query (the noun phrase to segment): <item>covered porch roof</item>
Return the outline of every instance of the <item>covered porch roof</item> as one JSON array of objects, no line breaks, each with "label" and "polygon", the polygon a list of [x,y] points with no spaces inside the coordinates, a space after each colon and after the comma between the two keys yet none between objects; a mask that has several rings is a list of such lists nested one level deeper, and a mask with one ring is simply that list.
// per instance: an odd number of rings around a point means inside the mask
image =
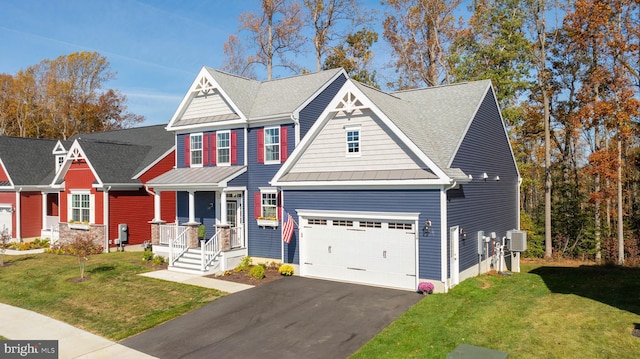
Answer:
[{"label": "covered porch roof", "polygon": [[227,183],[246,172],[247,166],[218,166],[216,167],[178,168],[174,169],[159,176],[147,182],[148,186],[157,190],[169,190],[180,191],[204,189],[219,188],[227,187]]}]

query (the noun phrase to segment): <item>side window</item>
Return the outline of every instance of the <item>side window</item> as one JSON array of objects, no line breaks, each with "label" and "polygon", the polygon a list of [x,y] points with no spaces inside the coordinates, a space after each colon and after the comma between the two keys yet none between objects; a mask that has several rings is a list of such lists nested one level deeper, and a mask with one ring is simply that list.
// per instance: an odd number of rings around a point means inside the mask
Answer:
[{"label": "side window", "polygon": [[346,156],[351,157],[355,157],[360,155],[361,148],[360,135],[360,128],[351,127],[349,128],[345,128],[346,138]]},{"label": "side window", "polygon": [[265,192],[261,194],[262,199],[261,208],[261,218],[277,218],[277,192]]}]

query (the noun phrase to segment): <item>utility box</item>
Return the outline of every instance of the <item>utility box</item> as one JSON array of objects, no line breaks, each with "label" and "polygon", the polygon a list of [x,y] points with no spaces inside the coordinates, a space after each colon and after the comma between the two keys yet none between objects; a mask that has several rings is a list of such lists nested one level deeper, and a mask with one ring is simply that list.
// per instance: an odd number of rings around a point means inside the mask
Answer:
[{"label": "utility box", "polygon": [[128,228],[127,224],[119,224],[118,227],[118,241],[120,244],[129,242],[128,241]]},{"label": "utility box", "polygon": [[526,251],[527,247],[527,237],[525,231],[515,230],[511,230],[507,232],[507,239],[509,239],[508,244],[508,250],[512,252],[522,252]]},{"label": "utility box", "polygon": [[484,237],[484,231],[478,231],[477,234],[477,254],[481,255],[484,254],[484,242],[485,244]]}]

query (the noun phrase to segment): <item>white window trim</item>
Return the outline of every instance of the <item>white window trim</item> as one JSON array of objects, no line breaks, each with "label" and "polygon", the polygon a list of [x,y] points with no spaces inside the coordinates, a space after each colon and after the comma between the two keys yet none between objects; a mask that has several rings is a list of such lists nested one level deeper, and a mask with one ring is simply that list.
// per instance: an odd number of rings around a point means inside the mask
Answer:
[{"label": "white window trim", "polygon": [[[266,219],[267,218],[278,218],[278,195],[277,190],[271,190],[267,191],[260,191],[261,195],[260,196],[261,201],[260,204],[260,212],[261,212],[259,217]],[[271,205],[265,206],[264,195],[268,195],[274,195],[275,197],[275,204],[276,205],[272,206]],[[275,211],[275,216],[264,216],[264,209],[266,208],[270,208],[273,207]]]},{"label": "white window trim", "polygon": [[[203,167],[204,157],[204,135],[201,131],[200,133],[193,133],[189,134],[189,156],[190,162],[189,160],[190,167]],[[200,137],[201,148],[199,149],[200,153],[200,164],[194,164],[193,161],[193,157],[192,155],[194,151],[193,148],[193,138],[197,136],[201,136]]]},{"label": "white window trim", "polygon": [[66,156],[64,155],[57,155],[55,156],[56,166],[56,174],[62,167],[64,163],[64,160]]},{"label": "white window trim", "polygon": [[72,201],[73,195],[77,195],[88,194],[89,196],[90,204],[89,208],[90,218],[89,223],[95,224],[95,197],[90,190],[71,190],[67,196],[67,221],[71,220],[73,213],[72,208],[73,210]]},{"label": "white window trim", "polygon": [[[230,166],[231,164],[232,151],[231,146],[231,133],[230,129],[225,131],[217,131],[215,136],[216,146],[215,157],[216,155],[216,165],[219,166]],[[218,152],[220,148],[218,144],[218,135],[220,134],[224,134],[224,133],[228,134],[228,142],[229,144],[227,148],[228,148],[229,152],[228,162],[220,162],[219,159]]]},{"label": "white window trim", "polygon": [[[348,157],[361,157],[362,153],[362,133],[361,126],[359,125],[355,126],[351,125],[353,126],[346,126],[344,127],[345,133],[344,131],[345,145],[345,156]],[[354,153],[350,153],[349,150],[349,146],[348,133],[351,131],[358,131],[358,142],[357,140],[358,148],[358,152]],[[354,142],[356,141],[351,141]]]},{"label": "white window trim", "polygon": [[[281,143],[282,143],[281,138],[282,132],[280,126],[273,126],[271,127],[265,127],[263,131],[263,142],[264,164],[281,164],[281,159],[282,154]],[[267,136],[267,131],[272,129],[277,129],[278,133],[278,140],[277,144],[272,144],[268,146],[275,146],[277,145],[278,149],[278,160],[267,160],[267,145],[268,145],[266,140]]]}]

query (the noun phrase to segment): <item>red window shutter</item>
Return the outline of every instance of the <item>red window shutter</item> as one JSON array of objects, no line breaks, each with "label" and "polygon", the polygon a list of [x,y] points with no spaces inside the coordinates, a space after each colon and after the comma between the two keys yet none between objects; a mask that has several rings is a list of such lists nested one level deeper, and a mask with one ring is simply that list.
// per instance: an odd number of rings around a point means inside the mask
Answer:
[{"label": "red window shutter", "polygon": [[260,163],[264,163],[264,131],[262,128],[257,130],[257,162]]},{"label": "red window shutter", "polygon": [[190,135],[186,134],[184,138],[184,165],[187,167],[191,166],[190,165]]},{"label": "red window shutter", "polygon": [[254,218],[256,219],[261,216],[261,201],[262,199],[261,192],[258,192],[254,193]]},{"label": "red window shutter", "polygon": [[205,166],[209,165],[209,137],[207,134],[203,134],[203,140],[202,138],[203,144],[203,166]]},{"label": "red window shutter", "polygon": [[217,149],[216,151],[217,145],[217,139],[216,132],[210,134],[210,141],[209,139],[210,147],[210,153],[211,151],[210,159],[210,164],[212,165],[216,165],[217,161]]},{"label": "red window shutter", "polygon": [[280,159],[283,163],[287,160],[288,156],[288,127],[284,126],[281,126],[280,131]]},{"label": "red window shutter", "polygon": [[230,144],[230,156],[231,156],[230,160],[232,165],[238,164],[237,163],[237,132],[235,131],[231,131],[230,138],[231,143]]}]

